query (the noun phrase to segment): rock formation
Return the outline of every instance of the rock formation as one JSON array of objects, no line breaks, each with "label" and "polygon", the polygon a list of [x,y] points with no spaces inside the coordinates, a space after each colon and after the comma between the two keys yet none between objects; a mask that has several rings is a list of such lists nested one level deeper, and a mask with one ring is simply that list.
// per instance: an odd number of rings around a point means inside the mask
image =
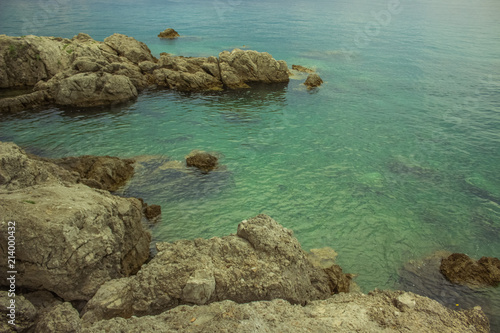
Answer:
[{"label": "rock formation", "polygon": [[90,187],[111,191],[115,191],[126,183],[134,175],[134,169],[132,165],[134,161],[130,159],[121,159],[116,157],[106,156],[92,156],[87,155],[76,157],[67,157],[59,159],[51,159],[41,158],[34,156],[30,156],[33,158],[53,163],[71,172],[75,172],[78,176],[78,181]]},{"label": "rock formation", "polygon": [[215,169],[218,165],[218,159],[216,156],[206,152],[194,150],[186,157],[186,165],[189,167],[195,167],[199,169],[203,172],[206,173]]},{"label": "rock formation", "polygon": [[454,253],[441,261],[440,270],[443,275],[452,283],[478,287],[491,286],[498,286],[500,283],[500,261],[498,258],[488,257],[483,257],[476,261],[472,259],[465,254],[459,253]]},{"label": "rock formation", "polygon": [[[0,314],[2,318],[0,322],[0,332],[11,333],[25,331],[34,325],[36,314],[36,309],[30,301],[26,299],[21,295],[16,295],[15,298],[10,297],[8,291],[0,291]],[[13,317],[8,315],[12,313],[8,306],[11,306],[11,299],[15,299]],[[12,326],[7,322],[13,319],[15,320],[16,326]]]},{"label": "rock formation", "polygon": [[167,38],[172,39],[176,38],[180,36],[178,33],[178,32],[171,28],[168,28],[158,34],[158,37],[163,38]]},{"label": "rock formation", "polygon": [[[291,231],[284,228],[268,216],[260,215],[254,218],[241,222],[236,235],[227,236],[222,238],[200,239],[157,244],[158,254],[134,276],[106,282],[85,306],[83,318],[87,323],[118,316],[127,318],[133,315],[138,316],[157,314],[181,304],[206,304],[228,299],[240,303],[278,298],[285,299],[294,304],[304,304],[311,300],[327,298],[336,291],[347,291],[350,279],[337,266],[334,271],[327,271],[313,266]],[[339,281],[342,285],[342,290],[338,289]]]},{"label": "rock formation", "polygon": [[226,88],[232,89],[249,87],[247,83],[256,82],[272,83],[277,82],[288,82],[288,70],[285,61],[276,61],[270,54],[236,49],[231,52],[225,51],[220,53],[219,57],[197,58],[173,56],[162,52],[160,59],[155,58],[145,44],[125,35],[117,34],[108,37],[102,42],[95,41],[87,34],[81,33],[71,39],[32,36],[10,37],[0,34],[0,88],[34,87],[32,93],[0,100],[0,113],[6,113],[49,104],[65,106],[88,107],[110,105],[134,100],[142,89],[155,85],[182,91],[219,90]]},{"label": "rock formation", "polygon": [[128,319],[118,318],[98,322],[91,326],[84,327],[81,333],[100,332],[180,332],[328,332],[427,332],[444,333],[489,332],[488,320],[479,308],[463,311],[455,311],[447,309],[435,301],[414,294],[397,291],[391,292],[376,291],[368,294],[337,294],[326,300],[311,301],[305,307],[293,305],[281,299],[240,304],[228,300],[201,306],[180,306],[156,316],[132,317]]},{"label": "rock formation", "polygon": [[319,87],[322,83],[323,85],[323,81],[318,74],[310,74],[304,83],[304,85],[306,85],[308,89],[313,89],[311,88]]},{"label": "rock formation", "polygon": [[[17,287],[35,290],[49,290],[67,301],[90,299],[101,285],[108,280],[128,276],[136,272],[149,256],[150,234],[142,227],[142,204],[137,199],[112,196],[106,191],[96,190],[82,184],[77,184],[78,176],[55,164],[46,161],[30,158],[24,151],[14,144],[0,142],[0,226],[5,229],[8,221],[15,221],[17,226],[16,233],[16,268],[18,272]],[[0,267],[1,286],[6,284],[6,262],[1,262]],[[6,239],[0,243],[0,256],[7,257]]]}]

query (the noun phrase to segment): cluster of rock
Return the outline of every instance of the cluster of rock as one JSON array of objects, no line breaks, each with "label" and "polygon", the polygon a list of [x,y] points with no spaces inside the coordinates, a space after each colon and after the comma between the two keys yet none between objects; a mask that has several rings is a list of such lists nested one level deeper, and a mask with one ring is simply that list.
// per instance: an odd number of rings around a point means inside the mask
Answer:
[{"label": "cluster of rock", "polygon": [[301,73],[305,73],[309,74],[306,79],[304,83],[308,90],[321,86],[324,83],[320,76],[313,69],[299,65],[292,65],[292,69],[296,71]]},{"label": "cluster of rock", "polygon": [[34,86],[32,93],[0,100],[0,112],[12,112],[49,103],[57,105],[83,107],[109,105],[136,99],[140,90],[154,85],[182,91],[233,89],[245,87],[252,82],[289,82],[287,62],[275,60],[269,53],[236,49],[231,52],[225,51],[220,53],[219,57],[197,58],[174,56],[162,52],[159,60],[152,55],[150,49],[143,43],[121,34],[115,34],[106,38],[103,42],[95,41],[88,34],[81,33],[71,39],[32,36],[16,37],[0,35],[0,88],[10,88]]},{"label": "cluster of rock", "polygon": [[[111,157],[90,157],[57,159],[53,160],[31,156],[13,143],[0,143],[0,226],[6,230],[7,221],[16,221],[16,325],[15,329],[3,320],[0,324],[1,332],[118,332],[153,331],[166,332],[188,330],[195,332],[208,331],[282,331],[397,332],[406,330],[420,332],[489,332],[488,320],[479,307],[464,311],[452,311],[427,298],[404,292],[349,293],[352,278],[334,263],[336,254],[331,248],[312,251],[312,258],[305,253],[293,233],[266,215],[260,215],[239,223],[236,234],[208,239],[183,240],[172,243],[157,243],[157,254],[148,264],[150,235],[141,222],[144,205],[139,199],[116,197],[104,189],[114,188],[130,175],[130,160],[121,160]],[[5,317],[10,298],[7,292],[0,291],[0,314]],[[0,285],[8,286],[6,262],[0,262]],[[6,239],[0,243],[0,256],[7,257]],[[110,182],[108,177],[115,175],[118,181]],[[103,181],[100,189],[93,184]]]}]

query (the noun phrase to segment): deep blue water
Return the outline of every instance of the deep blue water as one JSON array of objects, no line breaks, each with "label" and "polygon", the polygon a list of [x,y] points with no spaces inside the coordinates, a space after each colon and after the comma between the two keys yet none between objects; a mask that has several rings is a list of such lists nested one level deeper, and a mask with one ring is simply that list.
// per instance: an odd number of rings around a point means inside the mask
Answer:
[{"label": "deep blue water", "polygon": [[[249,91],[183,94],[170,91],[145,91],[134,104],[108,110],[72,112],[55,108],[0,119],[0,140],[9,140],[47,156],[103,154],[131,157],[140,155],[143,163],[124,194],[142,196],[147,202],[162,204],[163,220],[152,229],[157,242],[187,238],[221,236],[235,231],[239,221],[264,212],[294,231],[305,249],[329,246],[339,252],[338,261],[345,271],[359,274],[356,281],[364,291],[379,288],[393,288],[399,281],[399,270],[406,262],[443,250],[466,253],[475,258],[500,255],[500,2],[493,0],[377,1],[252,1],[230,0],[198,1],[54,1],[2,0],[0,4],[0,34],[17,35],[35,34],[69,37],[85,31],[98,41],[118,31],[146,43],[157,57],[162,52],[191,56],[207,56],[238,47],[270,52],[276,59],[315,68],[327,84],[312,92],[302,88],[303,76],[292,79],[287,86],[261,86]],[[193,148],[219,152],[225,169],[207,176],[165,167],[167,160],[182,160]],[[497,287],[481,295],[494,314],[500,312],[500,295]],[[168,27],[174,27],[183,37],[176,40],[160,40],[156,34]]]}]

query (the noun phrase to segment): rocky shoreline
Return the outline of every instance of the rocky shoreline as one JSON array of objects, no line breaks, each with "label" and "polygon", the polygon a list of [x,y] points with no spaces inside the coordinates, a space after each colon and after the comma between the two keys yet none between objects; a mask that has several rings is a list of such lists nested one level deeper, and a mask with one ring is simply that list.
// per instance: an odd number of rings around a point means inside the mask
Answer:
[{"label": "rocky shoreline", "polygon": [[269,53],[238,49],[221,52],[218,57],[192,57],[174,56],[163,52],[159,59],[153,56],[149,48],[145,44],[125,35],[117,34],[105,38],[103,42],[96,41],[87,34],[81,33],[71,39],[33,36],[12,37],[0,34],[0,88],[22,88],[33,87],[32,92],[18,96],[0,99],[0,113],[10,113],[39,106],[50,105],[77,107],[90,107],[111,105],[136,99],[139,92],[149,87],[156,86],[181,91],[200,91],[248,88],[252,82],[273,83],[288,83],[290,72],[285,61],[277,61]]},{"label": "rocky shoreline", "polygon": [[[139,199],[118,197],[103,188],[89,187],[105,178],[87,170],[104,169],[106,175],[123,180],[124,171],[133,162],[110,157],[90,157],[49,160],[30,155],[13,143],[0,143],[0,225],[5,231],[8,221],[17,221],[16,267],[18,271],[16,303],[16,330],[2,321],[1,332],[171,332],[175,331],[294,332],[360,331],[369,332],[489,332],[488,319],[479,307],[460,311],[451,310],[428,298],[401,291],[375,291],[368,294],[349,292],[352,276],[330,261],[326,267],[318,264],[305,253],[291,230],[286,229],[268,216],[260,215],[241,222],[234,235],[156,244],[158,252],[148,263],[150,236],[143,219],[143,206]],[[2,261],[0,268],[2,286],[7,290],[6,263]],[[1,291],[0,303],[4,305],[9,301],[8,291]],[[6,241],[2,240],[0,252],[6,258]],[[2,306],[2,316],[7,306]]]}]

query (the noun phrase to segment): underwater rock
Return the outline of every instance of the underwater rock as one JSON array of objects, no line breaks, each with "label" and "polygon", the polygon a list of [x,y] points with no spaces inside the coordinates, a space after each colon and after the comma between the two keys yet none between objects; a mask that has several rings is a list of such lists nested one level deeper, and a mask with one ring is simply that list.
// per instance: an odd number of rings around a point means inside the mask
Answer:
[{"label": "underwater rock", "polygon": [[207,173],[217,168],[218,164],[218,159],[215,155],[202,151],[196,150],[191,151],[186,158],[186,163],[188,167],[195,167],[201,170],[202,172]]},{"label": "underwater rock", "polygon": [[304,83],[304,85],[306,85],[308,89],[313,89],[311,88],[319,87],[322,83],[323,85],[323,81],[318,74],[310,74]]},{"label": "underwater rock", "polygon": [[163,38],[167,38],[172,39],[176,38],[180,36],[177,31],[176,31],[172,28],[168,28],[158,34],[158,37]]},{"label": "underwater rock", "polygon": [[103,285],[96,294],[87,304],[84,310],[83,320],[88,323],[117,316],[127,317],[157,314],[182,304],[205,304],[229,299],[239,303],[279,298],[285,299],[294,304],[304,304],[311,300],[328,298],[336,290],[345,290],[346,285],[338,286],[336,281],[342,281],[344,275],[338,266],[328,272],[311,264],[291,230],[283,227],[267,215],[259,215],[239,223],[236,235],[206,239],[184,240],[173,243],[157,243],[158,254],[133,277],[111,281]]},{"label": "underwater rock", "polygon": [[329,247],[323,247],[325,248],[310,249],[308,255],[309,260],[316,266],[324,269],[330,267],[335,264],[335,261],[338,254],[335,250]]},{"label": "underwater rock", "polygon": [[441,261],[440,270],[443,275],[451,282],[457,284],[465,285],[473,287],[496,286],[500,285],[500,261],[498,258],[490,257],[483,257],[476,261],[472,259],[465,254],[459,253],[454,253]]},{"label": "underwater rock", "polygon": [[292,65],[292,69],[295,70],[300,71],[298,72],[308,73],[310,74],[315,73],[315,70],[299,65]]}]

